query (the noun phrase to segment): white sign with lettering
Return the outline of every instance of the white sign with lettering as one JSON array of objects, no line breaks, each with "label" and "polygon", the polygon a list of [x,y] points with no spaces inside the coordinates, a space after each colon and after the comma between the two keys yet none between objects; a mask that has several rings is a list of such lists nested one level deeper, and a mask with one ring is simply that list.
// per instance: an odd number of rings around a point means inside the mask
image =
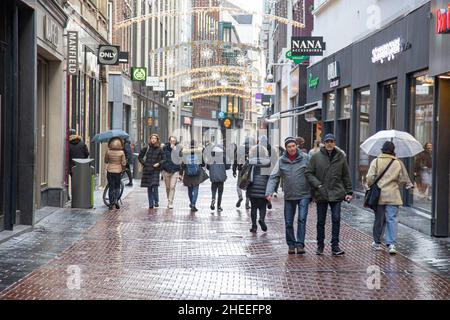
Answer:
[{"label": "white sign with lettering", "polygon": [[387,59],[387,61],[391,61],[395,59],[397,55],[403,51],[407,50],[411,46],[400,39],[402,38],[398,38],[385,44],[381,46],[377,47],[372,50],[372,63],[384,63]]}]

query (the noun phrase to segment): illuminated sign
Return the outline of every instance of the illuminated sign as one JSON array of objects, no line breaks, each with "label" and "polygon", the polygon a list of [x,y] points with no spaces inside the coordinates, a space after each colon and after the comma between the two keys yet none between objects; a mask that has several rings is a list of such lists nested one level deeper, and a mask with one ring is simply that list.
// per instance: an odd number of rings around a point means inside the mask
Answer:
[{"label": "illuminated sign", "polygon": [[377,47],[372,50],[372,63],[379,63],[383,64],[386,60],[391,61],[395,59],[400,53],[409,49],[411,45],[401,40],[401,38],[398,38],[385,44],[381,46]]}]

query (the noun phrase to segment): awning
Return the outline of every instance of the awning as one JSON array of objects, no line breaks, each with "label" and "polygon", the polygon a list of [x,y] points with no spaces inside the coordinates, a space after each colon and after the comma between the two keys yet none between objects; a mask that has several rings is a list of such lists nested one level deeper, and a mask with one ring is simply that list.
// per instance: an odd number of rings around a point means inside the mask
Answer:
[{"label": "awning", "polygon": [[321,110],[322,108],[322,101],[317,101],[312,103],[306,104],[301,108],[306,109],[304,110],[303,111],[299,113],[299,115],[303,115],[316,110]]}]

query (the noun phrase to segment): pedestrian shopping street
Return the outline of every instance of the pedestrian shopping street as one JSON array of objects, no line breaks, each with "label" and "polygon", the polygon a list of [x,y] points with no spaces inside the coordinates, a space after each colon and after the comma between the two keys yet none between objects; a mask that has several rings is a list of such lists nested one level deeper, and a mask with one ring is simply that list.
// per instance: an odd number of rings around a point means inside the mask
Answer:
[{"label": "pedestrian shopping street", "polygon": [[[0,282],[0,299],[197,299],[201,300],[242,299],[450,299],[450,277],[448,255],[448,243],[439,243],[402,225],[399,231],[399,254],[391,257],[387,251],[376,252],[371,250],[370,226],[372,217],[369,212],[352,212],[351,206],[345,205],[341,227],[341,248],[346,252],[344,256],[333,257],[328,244],[323,256],[316,256],[315,205],[311,205],[308,219],[305,255],[288,255],[285,240],[282,196],[274,200],[274,209],[269,211],[266,220],[269,230],[265,233],[258,229],[256,236],[249,232],[251,224],[249,210],[245,210],[245,200],[239,210],[235,206],[236,198],[235,179],[229,178],[225,185],[223,212],[219,214],[210,210],[210,182],[201,185],[197,213],[190,213],[187,188],[178,183],[175,197],[175,210],[165,210],[167,203],[164,189],[160,187],[160,209],[148,210],[146,189],[139,188],[139,181],[135,181],[135,187],[128,193],[120,210],[110,210],[97,202],[96,211],[66,209],[57,211],[41,220],[31,232],[25,233],[0,244],[1,263]],[[431,260],[419,256],[428,254],[445,257],[438,264],[426,264]],[[330,215],[327,216],[326,242],[330,239]],[[378,269],[380,277],[378,282],[375,276]],[[36,262],[47,260],[41,265]]]}]

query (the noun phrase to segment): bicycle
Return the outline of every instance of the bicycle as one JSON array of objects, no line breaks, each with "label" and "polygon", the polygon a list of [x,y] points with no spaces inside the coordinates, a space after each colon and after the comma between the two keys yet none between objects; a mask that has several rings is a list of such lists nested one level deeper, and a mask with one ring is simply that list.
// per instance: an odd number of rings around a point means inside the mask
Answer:
[{"label": "bicycle", "polygon": [[[120,195],[119,193],[118,201],[121,205],[123,204],[122,201],[121,197],[122,197],[125,186],[124,182],[123,181],[124,176],[126,176],[126,172],[124,170],[121,174]],[[109,195],[109,183],[105,188],[103,194],[103,200],[104,204],[108,207],[110,206]]]}]

